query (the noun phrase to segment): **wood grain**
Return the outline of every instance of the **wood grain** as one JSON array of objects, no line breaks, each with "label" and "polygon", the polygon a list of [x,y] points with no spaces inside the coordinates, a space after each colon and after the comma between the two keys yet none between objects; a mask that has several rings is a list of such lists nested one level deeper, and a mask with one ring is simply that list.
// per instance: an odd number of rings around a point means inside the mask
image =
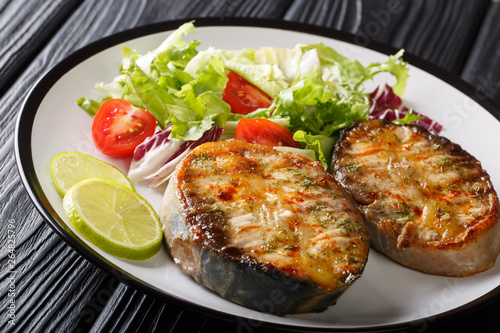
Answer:
[{"label": "wood grain", "polygon": [[284,18],[287,20],[319,25],[349,32],[360,36],[358,40],[361,45],[365,45],[372,40],[382,42],[405,50],[433,63],[455,74],[459,73],[475,37],[477,28],[489,4],[488,0],[473,1],[465,0],[421,1],[396,1],[392,0],[376,1],[356,1],[344,0],[336,1],[320,0],[314,3],[307,0],[299,0],[294,2]]},{"label": "wood grain", "polygon": [[[134,331],[193,332],[234,331],[262,332],[262,326],[256,322],[227,323],[218,319],[205,317],[171,303],[162,302],[121,283],[110,273],[104,272],[83,258],[59,238],[48,226],[35,209],[23,187],[17,171],[13,150],[14,144],[13,136],[17,114],[30,88],[42,74],[70,53],[91,42],[114,33],[135,27],[162,21],[195,17],[251,17],[281,19],[323,26],[358,34],[362,37],[387,43],[422,57],[462,77],[496,100],[500,102],[500,47],[494,37],[500,33],[500,6],[486,0],[470,1],[466,0],[424,1],[281,0],[277,1],[255,0],[208,0],[175,1],[145,0],[102,1],[98,0],[1,0],[0,5],[0,156],[0,199],[0,241],[6,245],[9,225],[15,225],[15,279],[16,325],[10,325],[3,311],[0,320],[0,332],[127,332]],[[487,323],[491,332],[500,331],[500,322],[494,319],[500,308],[498,300],[475,317],[467,316],[457,321],[456,327],[473,329],[475,318]],[[11,272],[8,265],[2,265],[0,273],[0,308],[4,311],[12,298],[8,296]],[[426,327],[416,326],[414,331],[437,332],[449,326],[427,322]],[[6,247],[2,247],[0,259],[6,263],[9,253]]]},{"label": "wood grain", "polygon": [[478,35],[473,46],[470,54],[461,73],[461,77],[478,89],[478,95],[480,98],[483,94],[493,99],[496,103],[500,105],[500,68],[499,64],[500,54],[500,48],[498,40],[498,36],[500,36],[500,2],[495,2],[490,5],[484,19],[481,24]]},{"label": "wood grain", "polygon": [[80,0],[54,1],[32,0],[34,1],[3,1],[0,8],[0,96],[12,85],[13,81],[36,54],[52,37],[54,33],[58,30],[63,18],[71,12],[81,2]]}]

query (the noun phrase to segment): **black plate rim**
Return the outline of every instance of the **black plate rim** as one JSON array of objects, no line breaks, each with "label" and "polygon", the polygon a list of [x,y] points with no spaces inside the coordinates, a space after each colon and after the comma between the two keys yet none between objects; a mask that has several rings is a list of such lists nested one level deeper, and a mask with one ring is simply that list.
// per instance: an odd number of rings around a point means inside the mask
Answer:
[{"label": "black plate rim", "polygon": [[[30,142],[33,123],[39,104],[55,82],[75,66],[99,52],[132,39],[175,29],[184,23],[193,20],[197,27],[220,26],[234,26],[268,28],[300,32],[329,38],[349,43],[389,55],[398,52],[397,48],[339,30],[302,23],[272,19],[225,17],[223,18],[194,18],[161,22],[122,31],[108,36],[91,43],[72,53],[43,74],[33,86],[24,101],[16,123],[15,134],[15,154],[17,167],[23,183],[36,208],[53,230],[67,243],[85,258],[97,266],[111,274],[120,281],[165,302],[179,304],[190,310],[219,319],[232,322],[245,323],[249,319],[232,315],[229,319],[227,314],[188,301],[165,292],[138,279],[108,261],[90,248],[73,233],[57,215],[44,194],[36,175],[33,162]],[[430,323],[445,322],[469,312],[477,311],[494,301],[500,294],[500,285],[488,293],[462,306],[435,316],[419,319],[415,321],[369,327],[362,326],[358,328],[342,327],[336,328],[306,327],[274,323],[264,321],[257,327],[288,331],[341,332],[391,331],[426,326]],[[500,107],[483,93],[455,75],[411,53],[405,52],[404,59],[414,67],[419,68],[456,88],[480,105],[500,121]]]}]

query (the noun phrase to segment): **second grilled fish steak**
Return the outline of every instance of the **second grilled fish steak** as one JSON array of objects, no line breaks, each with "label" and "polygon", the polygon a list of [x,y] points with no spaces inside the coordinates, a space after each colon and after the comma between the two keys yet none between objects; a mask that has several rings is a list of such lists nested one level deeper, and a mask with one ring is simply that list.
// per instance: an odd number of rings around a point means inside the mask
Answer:
[{"label": "second grilled fish steak", "polygon": [[500,251],[500,231],[498,198],[487,173],[482,168],[480,162],[456,144],[443,137],[434,134],[417,125],[398,125],[378,120],[356,123],[342,133],[335,150],[333,170],[336,180],[347,189],[363,210],[372,238],[373,247],[399,263],[427,273],[459,277],[468,276],[485,270],[493,266]]},{"label": "second grilled fish steak", "polygon": [[367,259],[369,242],[362,215],[346,193],[320,165],[297,154],[279,152],[269,147],[235,140],[203,144],[180,161],[167,187],[160,212],[168,249],[175,262],[199,283],[231,301],[259,311],[279,314],[321,311],[334,304],[340,295],[361,275]]}]

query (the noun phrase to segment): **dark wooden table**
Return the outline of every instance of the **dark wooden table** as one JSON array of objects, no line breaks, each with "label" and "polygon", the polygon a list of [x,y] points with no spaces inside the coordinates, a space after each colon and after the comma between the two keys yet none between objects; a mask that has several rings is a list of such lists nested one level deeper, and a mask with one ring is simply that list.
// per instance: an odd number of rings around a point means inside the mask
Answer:
[{"label": "dark wooden table", "polygon": [[[0,171],[1,251],[0,296],[0,332],[11,332],[258,332],[267,331],[257,322],[245,327],[232,322],[206,316],[173,303],[158,300],[118,281],[113,274],[102,270],[82,257],[62,240],[47,224],[32,204],[22,183],[16,166],[13,135],[17,116],[23,101],[32,86],[42,74],[72,52],[98,39],[120,31],[157,22],[198,17],[214,17],[222,20],[229,17],[265,18],[318,25],[359,35],[362,41],[374,40],[402,48],[454,74],[474,86],[478,94],[485,95],[500,103],[500,3],[483,0],[357,0],[318,0],[128,0],[118,1],[96,0],[0,0]],[[427,320],[404,331],[411,332],[477,331],[483,325],[481,332],[500,332],[500,300],[495,300],[473,312],[468,312],[444,321]],[[10,322],[9,314],[15,314],[14,325]]]}]

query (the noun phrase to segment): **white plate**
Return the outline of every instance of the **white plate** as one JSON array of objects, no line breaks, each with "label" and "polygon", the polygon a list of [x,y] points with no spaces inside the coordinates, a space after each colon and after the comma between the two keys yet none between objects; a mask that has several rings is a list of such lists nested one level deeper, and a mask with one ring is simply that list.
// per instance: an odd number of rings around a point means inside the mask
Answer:
[{"label": "white plate", "polygon": [[[426,275],[399,265],[372,250],[364,275],[340,299],[336,305],[321,313],[294,315],[280,317],[256,312],[228,302],[200,286],[183,274],[163,250],[151,260],[139,263],[118,259],[103,252],[80,238],[68,227],[60,196],[56,192],[50,179],[49,166],[52,156],[65,151],[81,151],[112,163],[126,172],[130,161],[111,159],[101,154],[95,149],[90,137],[91,118],[74,102],[80,97],[99,97],[93,86],[98,81],[107,82],[116,76],[121,59],[121,46],[125,45],[144,52],[158,46],[181,22],[168,22],[163,24],[136,29],[101,40],[73,54],[43,76],[27,98],[16,127],[16,155],[24,182],[36,206],[56,232],[83,255],[129,284],[160,297],[179,300],[215,315],[231,315],[238,320],[244,329],[265,323],[312,329],[376,329],[392,327],[424,325],[426,321],[454,314],[478,305],[500,293],[500,264],[485,272],[468,278],[454,278]],[[490,112],[500,114],[494,104],[456,78],[444,73],[415,57],[408,56],[411,66],[405,100],[408,105],[438,121],[444,126],[443,135],[458,143],[482,162],[484,168],[489,172],[495,188],[500,188],[500,154],[492,153],[491,143],[500,141],[500,123]],[[386,52],[396,51],[386,46],[370,43],[371,49],[355,44],[356,40],[353,36],[320,28],[283,22],[246,20],[229,21],[204,20],[196,22],[196,33],[187,37],[202,41],[199,50],[211,46],[230,49],[267,46],[292,48],[298,43],[323,43],[334,48],[342,54],[357,59],[363,64],[387,60]],[[157,210],[162,196],[161,191],[154,191],[144,187],[138,187],[139,191]]]}]

